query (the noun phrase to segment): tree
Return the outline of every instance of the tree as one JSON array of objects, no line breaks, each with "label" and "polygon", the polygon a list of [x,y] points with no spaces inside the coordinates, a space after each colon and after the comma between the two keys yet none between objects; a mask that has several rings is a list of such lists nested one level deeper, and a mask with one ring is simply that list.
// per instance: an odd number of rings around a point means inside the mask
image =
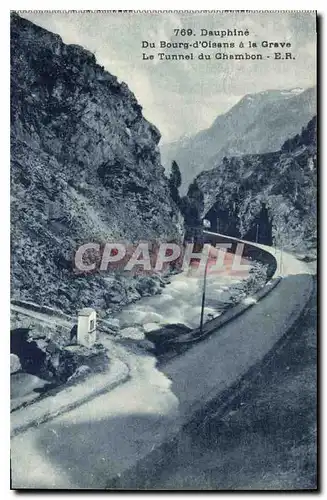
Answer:
[{"label": "tree", "polygon": [[196,178],[189,187],[187,195],[183,197],[181,205],[185,223],[186,229],[186,234],[191,236],[196,241],[201,237],[202,233],[202,215],[204,208],[204,198],[203,193],[199,187]]},{"label": "tree", "polygon": [[182,179],[180,170],[178,165],[176,161],[173,161],[172,163],[170,176],[169,179],[169,185],[171,196],[175,203],[176,203],[179,207],[181,202],[179,193],[179,189],[181,185]]}]

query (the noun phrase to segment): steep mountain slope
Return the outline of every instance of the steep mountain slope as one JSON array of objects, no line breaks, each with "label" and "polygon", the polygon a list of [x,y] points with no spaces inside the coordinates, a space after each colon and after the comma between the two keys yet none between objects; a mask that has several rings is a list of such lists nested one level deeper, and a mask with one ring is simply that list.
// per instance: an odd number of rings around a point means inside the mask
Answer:
[{"label": "steep mountain slope", "polygon": [[242,236],[246,239],[255,240],[269,244],[275,243],[280,247],[311,253],[316,248],[316,200],[317,192],[316,149],[316,118],[313,118],[303,130],[301,134],[285,142],[280,151],[259,155],[247,155],[240,157],[225,158],[213,169],[202,173],[195,179],[204,196],[204,215],[211,220],[213,229],[231,235]]},{"label": "steep mountain slope", "polygon": [[160,238],[166,240],[179,239],[181,234],[181,216],[170,196],[168,186],[160,160],[158,145],[161,133],[143,118],[141,106],[126,85],[97,65],[94,55],[78,46],[64,44],[60,38],[13,13],[11,21],[11,149],[12,292],[14,297],[61,308],[73,314],[78,307],[88,306],[107,309],[115,302],[127,302],[140,296],[133,282],[120,277],[106,279],[98,275],[83,277],[73,273],[73,257],[79,245],[90,242],[103,242],[119,240],[136,241]]},{"label": "steep mountain slope", "polygon": [[225,156],[271,152],[279,149],[287,138],[294,136],[312,117],[316,111],[316,88],[311,88],[304,91],[300,88],[287,91],[272,90],[246,96],[225,114],[218,116],[210,128],[199,133],[193,137],[170,144],[161,146],[163,163],[168,170],[172,160],[176,160],[181,169],[183,185],[182,190],[186,190],[188,185],[198,173],[206,169],[212,168]]}]

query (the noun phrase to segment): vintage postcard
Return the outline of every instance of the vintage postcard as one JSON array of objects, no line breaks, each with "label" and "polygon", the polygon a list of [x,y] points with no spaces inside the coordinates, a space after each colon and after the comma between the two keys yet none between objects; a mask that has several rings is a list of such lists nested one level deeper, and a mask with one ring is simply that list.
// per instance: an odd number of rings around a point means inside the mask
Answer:
[{"label": "vintage postcard", "polygon": [[317,118],[316,87],[317,15],[313,11],[73,11],[11,11],[11,355],[11,488],[58,490],[315,490],[319,487],[317,475],[317,294]]}]

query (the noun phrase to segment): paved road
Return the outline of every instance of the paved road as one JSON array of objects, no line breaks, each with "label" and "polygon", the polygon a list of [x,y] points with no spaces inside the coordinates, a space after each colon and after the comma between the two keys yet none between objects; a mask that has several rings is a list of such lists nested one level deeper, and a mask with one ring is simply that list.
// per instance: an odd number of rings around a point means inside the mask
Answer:
[{"label": "paved road", "polygon": [[[88,487],[104,488],[111,477],[124,471],[166,439],[173,436],[188,419],[191,414],[227,387],[265,355],[291,324],[296,313],[301,310],[308,297],[311,287],[311,277],[306,274],[287,278],[269,295],[238,318],[180,357],[165,365],[163,373],[157,372],[157,380],[150,380],[141,374],[111,392],[64,415],[12,439],[12,451],[13,487],[83,488]],[[290,318],[290,311],[295,312]],[[172,380],[171,387],[168,378]]]},{"label": "paved road", "polygon": [[206,412],[206,419],[201,414],[180,432],[176,441],[160,458],[160,467],[153,467],[141,473],[140,483],[150,489],[197,489],[201,490],[274,489],[313,489],[317,487],[317,444],[316,440],[317,370],[317,347],[316,342],[317,298],[314,292],[307,308],[301,319],[284,343],[273,350],[274,355],[268,360],[258,366],[256,372],[259,376],[248,385],[222,409],[220,401],[215,401]]},{"label": "paved road", "polygon": [[14,488],[105,488],[113,478],[122,476],[121,486],[133,488],[136,484],[132,476],[124,475],[125,470],[132,468],[138,460],[152,452],[166,440],[176,435],[193,413],[230,386],[251,367],[263,358],[290,327],[308,300],[312,287],[312,277],[307,274],[294,274],[287,277],[267,296],[232,322],[223,327],[179,357],[175,358],[158,370],[155,366],[155,359],[148,355],[140,356],[139,365],[132,374],[132,379],[114,390],[52,420],[17,436],[12,439],[12,483]]}]

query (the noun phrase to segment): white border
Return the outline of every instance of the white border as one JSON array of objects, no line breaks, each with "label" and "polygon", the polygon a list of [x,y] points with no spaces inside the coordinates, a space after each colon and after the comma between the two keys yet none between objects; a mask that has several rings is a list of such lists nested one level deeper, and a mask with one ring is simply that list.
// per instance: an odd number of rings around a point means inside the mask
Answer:
[{"label": "white border", "polygon": [[[2,498],[12,497],[15,492],[9,491],[9,393],[8,389],[9,379],[9,314],[9,249],[8,244],[10,227],[9,222],[9,79],[9,9],[14,10],[90,10],[141,10],[145,9],[166,10],[197,10],[201,9],[210,10],[273,10],[316,10],[325,18],[326,8],[322,1],[285,1],[277,0],[273,2],[251,1],[245,3],[231,0],[224,3],[216,1],[201,0],[196,2],[173,0],[159,1],[155,2],[147,0],[133,1],[122,0],[118,2],[112,2],[95,0],[86,6],[80,2],[68,0],[53,2],[35,1],[15,1],[8,7],[1,7],[0,25],[1,69],[1,141],[1,153],[0,181],[1,225],[2,235],[0,247],[0,260],[2,267],[0,287],[3,316],[3,321],[1,325],[1,333],[3,340],[1,351],[3,357],[1,361],[1,373],[2,403],[4,395],[8,396],[8,405],[2,405],[1,438],[1,469],[0,489]],[[327,193],[326,184],[326,175],[323,175],[324,166],[323,145],[327,143],[325,131],[321,136],[321,145],[320,160],[321,200],[325,199],[323,194]],[[326,373],[323,367],[322,357],[326,355],[326,342],[323,342],[324,325],[321,325],[320,341],[324,348],[321,357],[321,371],[322,379],[320,385],[323,388],[326,381]],[[327,235],[326,226],[327,222],[326,204],[323,204],[321,212],[321,234]],[[326,463],[321,456],[321,469],[320,473],[322,486],[326,470]],[[326,54],[326,37],[321,34],[321,54]],[[320,123],[322,123],[325,113],[325,106],[320,111]],[[323,422],[324,408],[321,408],[320,426]],[[321,242],[321,259],[325,241],[325,236]],[[320,78],[325,82],[325,67]],[[40,498],[44,495],[32,494],[30,497]],[[116,497],[120,494],[107,492],[112,497]],[[171,497],[178,497],[178,494],[166,493]],[[325,450],[326,439],[320,444]],[[322,304],[321,311],[325,310],[325,300]],[[293,498],[300,497],[301,494],[294,494]],[[68,497],[69,493],[64,493],[62,497]],[[220,498],[227,495],[219,493]],[[243,497],[240,492],[236,497]],[[269,497],[280,495],[277,493]]]},{"label": "white border", "polygon": [[209,0],[203,0],[194,2],[183,0],[172,0],[160,1],[140,0],[136,1],[130,0],[122,0],[119,2],[110,2],[102,0],[95,0],[90,4],[85,5],[81,2],[70,0],[65,1],[59,0],[56,2],[44,2],[37,0],[27,2],[23,0],[18,0],[11,3],[10,9],[15,10],[112,10],[144,10],[142,9],[151,10],[313,10],[318,9],[317,3],[322,8],[323,2],[309,2],[304,0],[292,1],[287,1],[277,0],[269,5],[265,2],[252,0],[245,3],[241,1],[233,0],[226,2],[221,2]]}]

